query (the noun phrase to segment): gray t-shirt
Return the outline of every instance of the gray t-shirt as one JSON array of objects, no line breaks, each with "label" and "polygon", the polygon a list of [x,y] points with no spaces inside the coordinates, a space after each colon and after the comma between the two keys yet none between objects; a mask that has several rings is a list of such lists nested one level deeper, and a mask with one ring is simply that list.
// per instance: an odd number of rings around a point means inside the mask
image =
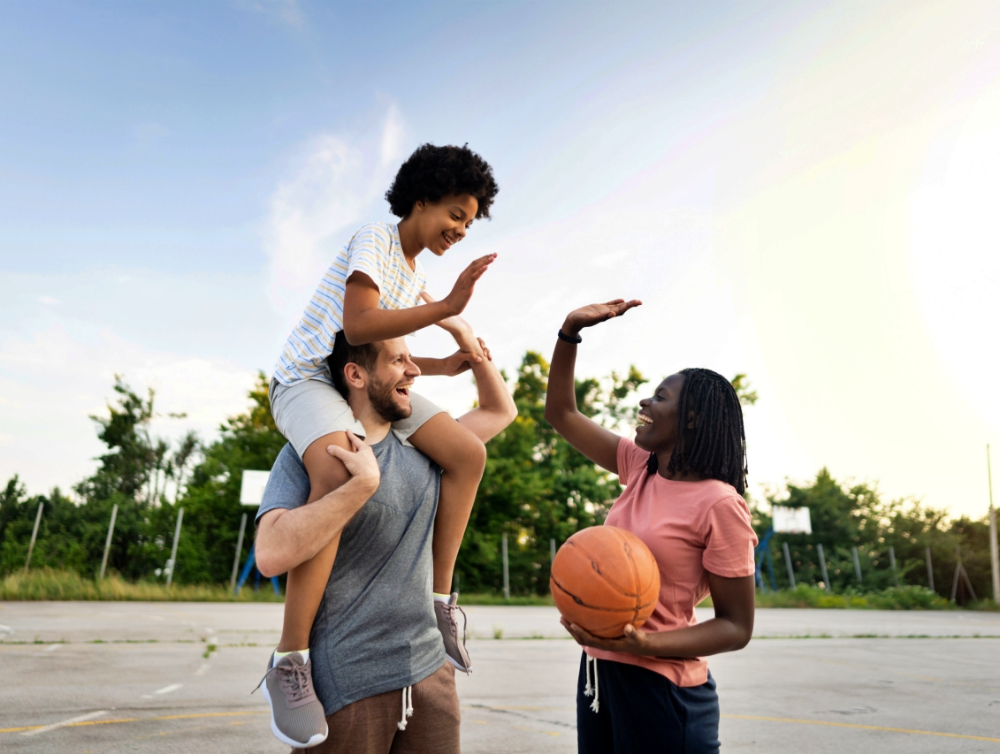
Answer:
[{"label": "gray t-shirt", "polygon": [[[437,671],[446,661],[442,638],[438,630],[433,605],[431,544],[440,483],[440,468],[414,448],[402,445],[391,431],[385,439],[371,447],[380,467],[381,481],[377,490],[343,531],[335,563],[311,633],[310,644],[315,689],[327,715],[361,699],[413,685]],[[276,508],[292,509],[305,504],[311,489],[304,465],[289,444],[280,453],[271,472],[256,519]]]}]

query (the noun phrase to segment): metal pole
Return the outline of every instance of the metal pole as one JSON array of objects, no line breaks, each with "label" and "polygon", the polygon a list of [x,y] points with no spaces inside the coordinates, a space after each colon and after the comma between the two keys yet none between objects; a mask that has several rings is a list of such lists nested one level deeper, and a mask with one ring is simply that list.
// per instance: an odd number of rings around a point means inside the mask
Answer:
[{"label": "metal pole", "polygon": [[956,602],[957,592],[962,566],[960,552],[957,545],[955,551],[956,561],[956,565],[951,596],[951,602]]},{"label": "metal pole", "polygon": [[859,558],[858,549],[856,546],[852,547],[852,551],[856,574],[859,584],[862,583],[862,576]]},{"label": "metal pole", "polygon": [[786,562],[787,570],[792,590],[796,588],[796,584],[791,560],[787,542],[783,542],[782,545]]},{"label": "metal pole", "polygon": [[1000,551],[998,551],[998,539],[996,517],[996,513],[993,502],[990,455],[989,448],[989,444],[987,444],[987,455],[989,498],[990,502],[989,515],[989,529],[992,575],[993,597],[994,602],[1000,603]]},{"label": "metal pole", "polygon": [[41,518],[42,516],[44,504],[40,502],[38,508],[28,552],[24,571],[27,572],[29,568],[32,555],[36,540]]},{"label": "metal pole", "polygon": [[894,547],[890,545],[889,550],[890,560],[890,564],[894,579],[894,584],[897,588],[899,585],[898,575],[894,551]]},{"label": "metal pole", "polygon": [[238,538],[232,572],[230,589],[235,592],[236,581],[239,563],[241,555],[247,518],[247,514],[243,512]]},{"label": "metal pole", "polygon": [[935,591],[933,570],[932,561],[931,550],[929,546],[925,547],[926,562],[927,566],[929,587],[930,591]]},{"label": "metal pole", "polygon": [[167,577],[166,584],[168,588],[172,582],[172,578],[175,568],[178,543],[184,509],[181,507],[178,511],[178,515],[176,523],[171,555]]},{"label": "metal pole", "polygon": [[556,542],[554,538],[550,538],[550,564],[554,561],[556,554]]},{"label": "metal pole", "polygon": [[507,537],[507,533],[502,533],[502,556],[503,578],[503,592],[505,600],[509,600],[510,597],[509,582],[508,548]]},{"label": "metal pole", "polygon": [[103,580],[105,573],[114,529],[116,521],[118,506],[114,503],[111,517],[103,555],[102,563],[100,571],[99,580]]},{"label": "metal pole", "polygon": [[822,544],[818,544],[817,547],[820,561],[822,577],[823,577],[824,583],[827,589],[832,591],[832,587],[829,580],[826,562]]}]

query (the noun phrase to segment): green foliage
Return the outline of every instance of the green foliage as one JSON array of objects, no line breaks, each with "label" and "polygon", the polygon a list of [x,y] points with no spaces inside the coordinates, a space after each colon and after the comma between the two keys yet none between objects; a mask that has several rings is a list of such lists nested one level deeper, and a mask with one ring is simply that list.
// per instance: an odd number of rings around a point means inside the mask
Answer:
[{"label": "green foliage", "polygon": [[[956,560],[956,551],[960,554],[977,596],[983,599],[991,594],[987,522],[962,518],[948,522],[944,511],[931,508],[911,499],[884,501],[876,488],[866,484],[842,485],[824,467],[809,485],[787,484],[787,498],[770,497],[769,502],[785,506],[810,508],[812,535],[776,534],[769,543],[778,589],[787,589],[789,585],[782,549],[782,542],[788,542],[797,584],[818,586],[822,581],[817,544],[823,545],[830,583],[825,586],[838,593],[853,590],[880,592],[898,584],[928,587],[925,548],[930,547],[934,572],[934,586],[938,594],[950,599]],[[769,515],[757,510],[754,523],[760,537],[770,525]],[[858,584],[852,552],[857,546],[863,581]],[[963,604],[973,599],[962,584],[956,600]],[[896,557],[896,574],[891,570],[890,545]]]},{"label": "green foliage", "polygon": [[753,406],[758,400],[758,395],[756,391],[751,388],[749,381],[745,373],[738,373],[730,381],[736,392],[741,405],[746,406]]},{"label": "green foliage", "polygon": [[[276,428],[270,410],[267,380],[261,372],[256,384],[249,394],[251,405],[248,412],[230,419],[222,426],[220,439],[204,450],[203,460],[194,469],[183,496],[178,502],[185,510],[174,580],[183,583],[223,583],[230,577],[241,517],[243,513],[251,514],[242,557],[248,552],[252,536],[252,515],[256,510],[240,506],[239,497],[243,469],[270,470],[285,441]],[[171,531],[175,517],[171,506],[163,506],[166,519],[161,521],[159,531]],[[151,552],[164,561],[169,555],[169,537],[161,550],[155,542]]]},{"label": "green foliage", "polygon": [[[9,574],[0,589],[0,599],[68,598],[163,599],[189,594],[188,599],[221,599],[228,585],[241,515],[249,510],[238,505],[241,474],[244,469],[269,470],[284,443],[270,413],[266,377],[261,373],[249,396],[249,410],[222,425],[220,438],[206,448],[190,433],[174,447],[149,433],[155,410],[153,393],[140,397],[117,376],[106,416],[92,417],[106,449],[94,474],[74,487],[75,500],[55,489],[48,495],[29,496],[16,475],[0,488],[0,575]],[[948,522],[945,513],[911,500],[883,501],[876,488],[866,484],[842,485],[824,468],[807,485],[788,484],[786,497],[771,496],[770,502],[810,508],[814,535],[775,535],[770,545],[779,595],[759,594],[759,604],[927,609],[941,607],[941,595],[949,599],[958,551],[980,602],[960,586],[957,602],[978,609],[998,609],[991,600],[987,522],[961,518]],[[528,352],[519,367],[513,392],[519,413],[514,423],[489,443],[487,467],[458,560],[456,576],[463,594],[478,593],[478,600],[488,600],[502,590],[501,536],[508,535],[512,595],[529,602],[547,599],[551,538],[559,545],[578,529],[601,523],[621,490],[615,477],[599,469],[567,444],[543,418],[549,364],[537,353]],[[636,408],[630,397],[645,381],[633,366],[627,374],[581,380],[575,384],[579,409],[613,430],[626,431],[634,424]],[[169,557],[178,507],[185,509],[173,589],[167,593],[158,574]],[[113,505],[118,513],[105,582],[95,583]],[[29,575],[22,573],[38,505],[45,505]],[[758,397],[742,374],[732,380],[743,405],[752,405]],[[789,592],[781,544],[788,542],[799,588]],[[824,546],[831,583],[821,590],[817,545]],[[931,548],[937,597],[927,590],[925,547]],[[771,525],[768,512],[754,509],[754,526],[760,536]],[[858,584],[850,551],[858,547],[863,580]],[[899,588],[889,564],[889,546],[895,550]],[[250,547],[248,535],[241,559]]]},{"label": "green foliage", "polygon": [[27,574],[20,571],[9,575],[0,580],[0,600],[116,600],[120,601],[275,602],[280,600],[270,588],[258,590],[244,589],[236,596],[226,586],[210,585],[173,585],[168,589],[162,582],[152,581],[128,582],[115,573],[109,574],[101,581],[83,578],[78,572],[43,568],[38,570],[33,569]]},{"label": "green foliage", "polygon": [[[549,541],[554,538],[559,545],[577,530],[602,523],[612,502],[621,492],[615,476],[599,469],[562,439],[544,419],[544,403],[549,366],[541,355],[528,351],[520,365],[513,394],[519,413],[513,424],[489,443],[486,469],[456,567],[458,584],[465,593],[502,589],[501,534],[507,533],[510,565],[510,586],[512,594],[547,594],[550,558]],[[589,379],[576,382],[576,398],[581,411],[613,428],[634,418],[634,409],[627,406],[625,401],[645,380],[633,366],[624,378],[614,373],[606,380]]]},{"label": "green foliage", "polygon": [[[119,506],[107,568],[128,580],[152,579],[163,569],[170,553],[179,507],[185,510],[173,583],[178,584],[221,584],[229,580],[241,514],[248,510],[239,506],[239,489],[243,469],[269,469],[285,441],[276,429],[270,413],[266,379],[262,372],[249,395],[251,406],[246,413],[228,420],[221,428],[221,438],[203,451],[194,434],[185,435],[174,452],[166,441],[151,437],[148,426],[155,415],[153,392],[143,399],[116,376],[117,402],[108,404],[108,417],[91,417],[98,426],[98,435],[108,448],[95,473],[75,487],[80,502],[73,502],[55,490],[48,496],[29,497],[15,475],[0,493],[0,575],[23,570],[38,504],[45,504],[31,568],[54,568],[91,578],[98,574],[113,505]],[[173,480],[174,502],[167,498],[168,481]],[[189,477],[185,471],[194,465]]]},{"label": "green foliage", "polygon": [[827,590],[803,584],[799,584],[795,589],[788,589],[764,594],[758,593],[756,603],[758,607],[789,608],[879,609],[887,610],[950,609],[954,607],[952,603],[924,587],[914,586],[893,587],[878,591],[866,592],[850,589],[840,593],[833,593]]}]

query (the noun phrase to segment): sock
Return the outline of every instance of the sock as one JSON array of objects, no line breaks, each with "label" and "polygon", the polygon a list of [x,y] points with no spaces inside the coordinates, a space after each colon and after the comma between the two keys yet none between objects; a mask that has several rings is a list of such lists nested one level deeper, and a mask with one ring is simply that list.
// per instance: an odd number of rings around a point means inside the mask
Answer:
[{"label": "sock", "polygon": [[445,594],[433,593],[433,597],[435,602],[443,602],[447,603],[450,599],[450,594]]},{"label": "sock", "polygon": [[[274,651],[274,663],[276,663],[281,659],[286,656],[290,655],[293,652],[284,652]],[[304,662],[309,662],[309,648],[302,650],[295,650],[300,653],[302,657]]]}]

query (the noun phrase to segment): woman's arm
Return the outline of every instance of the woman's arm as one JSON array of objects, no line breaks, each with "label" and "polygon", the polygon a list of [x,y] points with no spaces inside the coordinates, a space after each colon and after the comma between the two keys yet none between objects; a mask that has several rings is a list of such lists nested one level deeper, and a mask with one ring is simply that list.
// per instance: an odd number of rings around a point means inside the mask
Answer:
[{"label": "woman's arm", "polygon": [[752,635],[754,618],[754,575],[737,578],[725,578],[708,572],[709,584],[715,611],[715,617],[697,625],[672,631],[645,632],[630,625],[625,626],[625,635],[617,639],[602,639],[562,619],[563,624],[579,644],[600,649],[664,658],[693,658],[741,649],[748,644]]},{"label": "woman's arm", "polygon": [[[576,402],[575,385],[575,365],[577,345],[559,339],[556,344],[550,367],[545,409],[545,418],[561,436],[590,460],[613,473],[618,473],[617,462],[617,449],[621,438],[579,412]],[[578,337],[581,330],[623,314],[642,302],[618,299],[604,304],[595,304],[575,310],[568,315],[561,329],[562,333],[572,338]]]}]

